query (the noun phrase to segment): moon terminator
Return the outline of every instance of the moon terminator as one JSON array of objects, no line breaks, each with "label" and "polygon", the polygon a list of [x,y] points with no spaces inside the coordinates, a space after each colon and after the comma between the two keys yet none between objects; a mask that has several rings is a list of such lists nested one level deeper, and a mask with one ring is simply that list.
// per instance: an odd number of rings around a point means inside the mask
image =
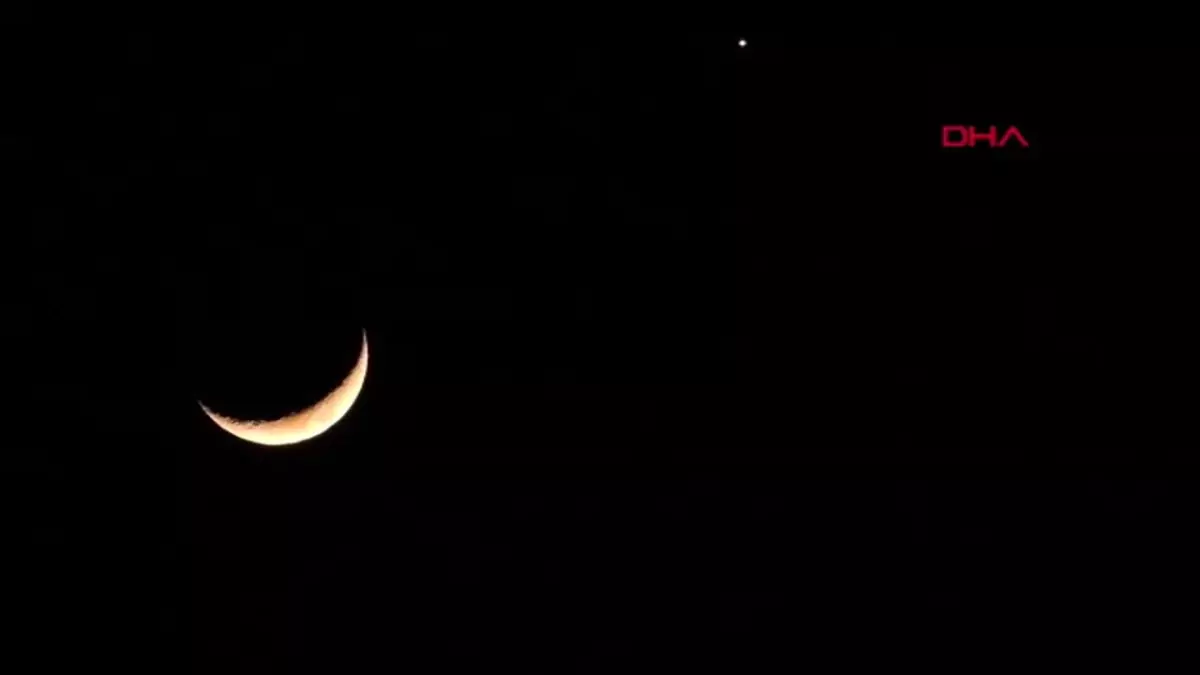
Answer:
[{"label": "moon terminator", "polygon": [[364,385],[368,363],[368,345],[366,333],[364,329],[360,354],[354,367],[341,384],[317,403],[301,411],[273,420],[240,420],[221,415],[212,410],[202,402],[198,402],[205,414],[223,430],[241,439],[264,446],[285,446],[298,444],[316,437],[326,432],[341,420],[354,404]]}]

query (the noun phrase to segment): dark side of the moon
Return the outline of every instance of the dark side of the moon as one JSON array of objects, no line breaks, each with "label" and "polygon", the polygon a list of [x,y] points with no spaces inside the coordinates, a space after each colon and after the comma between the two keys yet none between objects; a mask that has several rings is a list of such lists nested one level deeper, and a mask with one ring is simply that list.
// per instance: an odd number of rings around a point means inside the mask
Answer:
[{"label": "dark side of the moon", "polygon": [[296,266],[265,264],[260,272],[243,266],[236,275],[207,275],[205,299],[186,320],[192,327],[183,356],[195,387],[196,398],[218,414],[244,420],[271,420],[303,410],[323,399],[350,373],[360,355],[364,328],[362,319],[353,309],[353,298],[327,274],[307,273]]}]

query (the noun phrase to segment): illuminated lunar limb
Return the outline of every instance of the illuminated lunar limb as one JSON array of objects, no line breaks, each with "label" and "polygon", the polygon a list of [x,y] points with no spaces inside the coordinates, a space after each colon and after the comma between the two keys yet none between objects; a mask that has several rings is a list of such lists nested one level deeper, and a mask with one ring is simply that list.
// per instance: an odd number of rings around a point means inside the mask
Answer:
[{"label": "illuminated lunar limb", "polygon": [[284,446],[298,444],[323,434],[336,424],[346,415],[357,399],[364,385],[368,363],[368,348],[367,337],[364,330],[361,350],[357,363],[342,383],[318,403],[306,409],[279,419],[249,421],[233,419],[216,413],[201,402],[200,406],[206,415],[223,430],[241,439],[264,446]]}]

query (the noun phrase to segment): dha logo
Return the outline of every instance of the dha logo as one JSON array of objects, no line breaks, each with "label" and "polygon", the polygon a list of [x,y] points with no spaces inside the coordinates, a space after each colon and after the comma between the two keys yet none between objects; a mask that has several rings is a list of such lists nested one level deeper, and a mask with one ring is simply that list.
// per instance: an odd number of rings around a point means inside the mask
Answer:
[{"label": "dha logo", "polygon": [[942,127],[942,148],[960,148],[967,147],[974,148],[979,141],[986,141],[989,148],[1003,148],[1010,142],[1015,140],[1022,147],[1028,148],[1029,144],[1016,126],[1011,126],[997,141],[997,126],[989,126],[987,133],[979,133],[974,126],[958,126],[948,125]]}]

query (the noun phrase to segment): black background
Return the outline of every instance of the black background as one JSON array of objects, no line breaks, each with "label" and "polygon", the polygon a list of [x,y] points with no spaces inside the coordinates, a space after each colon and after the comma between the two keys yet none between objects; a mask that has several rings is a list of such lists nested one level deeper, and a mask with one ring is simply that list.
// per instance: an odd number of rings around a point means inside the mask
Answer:
[{"label": "black background", "polygon": [[[1192,528],[1194,208],[1193,52],[1184,50],[1016,49],[814,48],[786,35],[684,34],[539,35],[421,34],[313,28],[203,37],[135,32],[13,45],[1,142],[10,244],[3,247],[16,399],[11,434],[19,531],[23,625],[42,657],[93,658],[92,644],[182,672],[463,671],[531,655],[565,673],[678,667],[682,660],[756,672],[778,652],[802,662],[820,645],[850,656],[992,654],[1099,629],[1128,616],[1171,617],[1189,595],[1166,571],[1185,570]],[[200,413],[197,398],[232,416],[269,417],[308,405],[347,373],[365,327],[373,357],[364,393],[346,419],[325,435],[291,451],[261,451],[220,432]],[[1031,148],[943,150],[942,124],[1019,126]]]}]

